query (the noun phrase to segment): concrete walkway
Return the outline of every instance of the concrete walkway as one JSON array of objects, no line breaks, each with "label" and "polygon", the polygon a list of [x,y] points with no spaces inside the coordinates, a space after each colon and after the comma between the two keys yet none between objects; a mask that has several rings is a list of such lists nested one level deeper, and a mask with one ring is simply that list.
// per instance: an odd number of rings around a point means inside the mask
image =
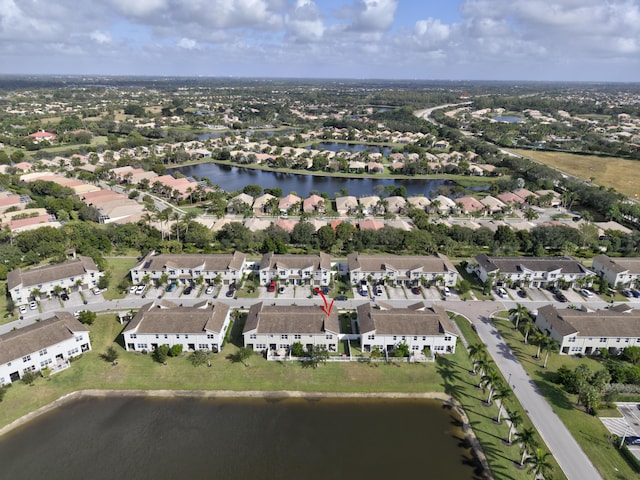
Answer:
[{"label": "concrete walkway", "polygon": [[587,456],[539,391],[518,360],[489,319],[493,312],[506,309],[501,302],[475,302],[464,305],[461,301],[460,304],[447,306],[452,310],[460,313],[471,320],[476,327],[477,332],[505,379],[509,380],[513,391],[556,460],[569,480],[596,480],[602,478]]}]

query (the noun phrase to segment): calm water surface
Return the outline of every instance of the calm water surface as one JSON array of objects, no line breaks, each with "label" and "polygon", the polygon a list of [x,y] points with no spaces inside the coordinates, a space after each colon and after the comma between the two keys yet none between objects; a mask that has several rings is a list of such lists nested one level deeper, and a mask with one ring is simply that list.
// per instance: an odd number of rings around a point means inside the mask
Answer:
[{"label": "calm water surface", "polygon": [[233,191],[240,190],[249,184],[255,184],[265,188],[281,187],[284,195],[294,191],[301,196],[308,197],[311,191],[327,192],[330,197],[341,196],[341,189],[346,189],[349,195],[360,196],[377,194],[376,187],[383,188],[387,185],[404,186],[409,196],[421,194],[429,198],[437,196],[439,186],[454,186],[452,181],[441,179],[393,179],[353,178],[318,176],[267,171],[210,163],[201,163],[188,166],[177,167],[175,170],[180,172],[186,176],[196,176],[200,178],[209,178],[213,184],[218,184],[224,191]]},{"label": "calm water surface", "polygon": [[265,478],[341,479],[418,478],[464,480],[476,478],[470,452],[461,445],[462,434],[456,418],[438,402],[421,400],[190,399],[147,399],[126,397],[102,399],[88,398],[72,402],[0,438],[1,477],[8,479],[236,479]]}]

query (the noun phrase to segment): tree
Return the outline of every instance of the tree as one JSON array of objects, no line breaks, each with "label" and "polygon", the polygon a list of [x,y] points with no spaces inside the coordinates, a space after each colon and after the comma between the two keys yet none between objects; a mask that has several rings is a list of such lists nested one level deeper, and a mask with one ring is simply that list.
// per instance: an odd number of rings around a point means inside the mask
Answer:
[{"label": "tree", "polygon": [[307,349],[305,357],[302,363],[303,367],[310,367],[314,369],[318,367],[319,364],[324,364],[328,360],[329,354],[325,346],[323,345],[316,346],[311,344]]},{"label": "tree", "polygon": [[530,319],[528,318],[524,318],[521,322],[521,326],[522,332],[524,336],[524,345],[528,344],[528,338],[531,331],[533,327],[533,325]]},{"label": "tree", "polygon": [[477,343],[469,346],[469,356],[472,361],[473,367],[473,375],[477,374],[477,370],[479,365],[479,361],[486,361],[487,357],[487,353],[485,344]]},{"label": "tree", "polygon": [[538,447],[533,452],[531,456],[525,462],[529,467],[528,472],[534,474],[534,479],[539,477],[544,478],[548,477],[552,470],[552,466],[550,462],[551,454]]},{"label": "tree", "polygon": [[0,386],[0,403],[2,402],[7,391],[10,386],[10,384],[8,385],[4,385]]},{"label": "tree", "polygon": [[485,375],[482,377],[481,382],[483,388],[489,388],[488,396],[486,402],[489,406],[492,404],[493,395],[499,385],[499,382],[501,382],[501,378],[499,374],[492,368],[487,368]]},{"label": "tree", "polygon": [[176,345],[171,346],[168,353],[170,357],[175,357],[179,356],[182,352],[183,348],[182,344],[174,344]]},{"label": "tree", "polygon": [[511,444],[512,440],[512,435],[514,434],[518,427],[522,422],[522,417],[520,413],[516,411],[507,410],[508,419],[509,423],[509,429],[507,441],[508,444]]},{"label": "tree", "polygon": [[94,322],[97,316],[95,312],[88,310],[81,310],[78,316],[78,320],[82,323],[88,325],[92,325]]},{"label": "tree", "polygon": [[194,367],[200,366],[205,364],[208,358],[208,354],[206,351],[202,350],[197,350],[193,352],[188,356],[188,359]]},{"label": "tree", "polygon": [[304,354],[304,348],[301,342],[294,342],[291,347],[291,356],[296,357],[302,357]]},{"label": "tree", "polygon": [[494,400],[498,400],[500,403],[497,420],[497,423],[501,423],[502,414],[506,409],[506,404],[512,397],[512,393],[511,389],[507,386],[503,385],[499,385],[495,392],[493,396]]},{"label": "tree", "polygon": [[394,351],[394,357],[400,358],[407,357],[411,354],[410,353],[409,346],[404,342],[401,343],[395,346]]},{"label": "tree", "polygon": [[248,367],[248,360],[254,353],[251,347],[241,347],[234,353],[228,356],[231,361],[235,363],[242,363],[246,367]]},{"label": "tree", "polygon": [[524,466],[524,462],[526,457],[531,450],[537,446],[535,439],[535,433],[532,427],[528,427],[523,429],[515,435],[517,441],[519,442],[522,455],[520,462],[520,466]]},{"label": "tree", "polygon": [[31,371],[26,371],[23,375],[21,379],[26,385],[31,386],[33,385],[36,378],[35,374]]},{"label": "tree", "polygon": [[155,350],[153,356],[156,361],[160,363],[166,363],[166,361],[169,355],[169,351],[170,349],[169,345],[165,344],[161,345],[159,345]]},{"label": "tree", "polygon": [[624,359],[630,362],[634,365],[637,365],[640,360],[640,346],[631,346],[625,348],[623,352]]},{"label": "tree", "polygon": [[510,317],[515,324],[515,329],[518,329],[520,321],[526,318],[528,319],[530,316],[529,312],[527,308],[521,304],[517,303],[515,307],[509,310]]},{"label": "tree", "polygon": [[109,346],[104,354],[102,354],[102,358],[106,361],[111,363],[115,362],[118,358],[119,357],[119,353],[115,347],[111,346]]},{"label": "tree", "polygon": [[559,347],[559,342],[549,336],[544,336],[545,339],[543,345],[543,349],[545,352],[545,358],[543,364],[543,369],[546,369],[549,356],[550,352],[556,352]]}]

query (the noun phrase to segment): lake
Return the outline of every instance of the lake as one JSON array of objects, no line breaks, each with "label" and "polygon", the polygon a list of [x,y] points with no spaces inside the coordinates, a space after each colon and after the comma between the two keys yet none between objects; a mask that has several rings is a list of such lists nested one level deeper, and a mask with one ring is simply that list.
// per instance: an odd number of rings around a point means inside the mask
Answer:
[{"label": "lake", "polygon": [[444,186],[451,187],[456,184],[448,180],[440,179],[398,179],[352,178],[308,175],[259,170],[213,163],[201,163],[193,165],[174,168],[188,177],[209,178],[212,183],[220,186],[224,191],[233,191],[240,190],[249,184],[261,185],[262,189],[280,187],[285,195],[293,191],[299,196],[308,197],[312,191],[327,192],[330,197],[340,196],[342,189],[346,189],[349,195],[359,196],[370,195],[376,193],[376,187],[383,188],[388,185],[401,186],[406,188],[408,195],[414,195],[421,194],[429,198],[437,196],[439,187]]},{"label": "lake", "polygon": [[286,478],[325,479],[429,478],[464,480],[479,478],[475,472],[470,451],[461,445],[462,434],[458,419],[439,402],[421,399],[313,399],[276,399],[222,398],[216,399],[115,397],[111,398],[86,398],[69,402],[0,438],[0,462],[3,478],[15,480],[28,479],[211,479]]}]

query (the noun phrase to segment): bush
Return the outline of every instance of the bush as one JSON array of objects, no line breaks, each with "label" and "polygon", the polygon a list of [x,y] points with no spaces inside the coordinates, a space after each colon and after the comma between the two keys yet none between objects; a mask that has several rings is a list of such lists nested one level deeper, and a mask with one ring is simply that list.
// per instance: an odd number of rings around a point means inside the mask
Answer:
[{"label": "bush", "polygon": [[28,372],[25,372],[21,379],[24,383],[30,386],[32,386],[36,378],[35,374],[30,371],[26,371]]},{"label": "bush", "polygon": [[166,345],[161,345],[156,348],[153,354],[154,359],[158,362],[161,363],[165,363],[169,354],[169,350],[170,350],[169,346],[165,344]]},{"label": "bush", "polygon": [[189,361],[191,362],[194,367],[200,366],[205,364],[209,355],[203,350],[198,350],[193,352],[188,356]]},{"label": "bush", "polygon": [[179,356],[182,352],[184,347],[180,344],[176,344],[170,348],[168,353],[170,357],[175,357]]},{"label": "bush", "polygon": [[294,357],[302,357],[304,354],[304,350],[303,346],[301,342],[296,342],[292,344],[291,351],[291,355]]},{"label": "bush", "polygon": [[82,310],[79,314],[78,319],[81,323],[89,325],[93,324],[97,316],[95,312],[87,310]]},{"label": "bush", "polygon": [[2,402],[4,397],[5,396],[8,389],[11,385],[10,384],[8,385],[0,386],[0,402]]},{"label": "bush", "polygon": [[119,354],[117,350],[113,346],[109,346],[104,354],[102,354],[102,357],[105,361],[110,362],[115,362],[119,356]]}]

